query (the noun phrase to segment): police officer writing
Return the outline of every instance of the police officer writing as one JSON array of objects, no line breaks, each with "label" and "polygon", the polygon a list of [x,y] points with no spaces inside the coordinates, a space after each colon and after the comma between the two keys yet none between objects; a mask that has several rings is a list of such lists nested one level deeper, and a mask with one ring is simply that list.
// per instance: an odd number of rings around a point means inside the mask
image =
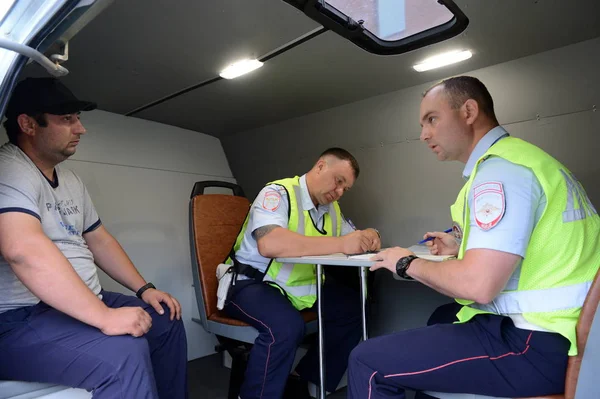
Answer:
[{"label": "police officer writing", "polygon": [[[341,148],[332,148],[323,152],[311,170],[303,176],[277,180],[266,185],[255,199],[233,249],[237,280],[232,287],[224,309],[226,313],[255,327],[259,333],[251,352],[240,395],[241,399],[266,398],[308,398],[307,381],[319,384],[318,347],[313,345],[290,376],[296,350],[304,337],[305,323],[299,311],[312,308],[316,300],[316,280],[315,265],[293,264],[282,264],[273,260],[278,257],[321,255],[343,252],[349,254],[360,253],[381,248],[379,234],[375,229],[355,230],[343,216],[337,201],[353,186],[359,174],[359,165],[351,154]],[[326,389],[331,392],[335,390],[346,369],[348,356],[361,337],[361,319],[359,295],[357,291],[327,275],[323,289],[324,338],[326,354]]]},{"label": "police officer writing", "polygon": [[409,330],[364,341],[351,354],[349,364],[349,397],[362,399],[403,398],[405,390],[470,393],[502,397],[528,397],[563,393],[568,356],[576,354],[576,323],[590,285],[600,266],[600,219],[582,186],[565,166],[536,146],[508,135],[495,118],[492,96],[477,78],[462,76],[445,80],[425,92],[420,108],[421,138],[441,161],[457,160],[465,164],[463,175],[466,182],[451,209],[456,235],[434,232],[424,235],[435,238],[430,245],[432,253],[455,255],[457,259],[439,263],[417,258],[407,249],[395,247],[378,254],[373,269],[385,268],[404,277],[414,279],[446,295],[456,298],[456,304],[443,306],[434,312],[426,328]]}]

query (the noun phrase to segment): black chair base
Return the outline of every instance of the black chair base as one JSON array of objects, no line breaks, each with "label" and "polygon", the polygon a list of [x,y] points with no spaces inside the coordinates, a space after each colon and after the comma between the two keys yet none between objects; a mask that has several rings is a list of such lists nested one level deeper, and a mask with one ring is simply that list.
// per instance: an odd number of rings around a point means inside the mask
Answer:
[{"label": "black chair base", "polygon": [[228,399],[238,399],[241,386],[244,380],[244,376],[248,361],[249,353],[253,345],[221,336],[217,336],[219,343],[215,348],[216,352],[221,353],[225,351],[231,356],[232,360],[231,372],[230,376],[228,394]]}]

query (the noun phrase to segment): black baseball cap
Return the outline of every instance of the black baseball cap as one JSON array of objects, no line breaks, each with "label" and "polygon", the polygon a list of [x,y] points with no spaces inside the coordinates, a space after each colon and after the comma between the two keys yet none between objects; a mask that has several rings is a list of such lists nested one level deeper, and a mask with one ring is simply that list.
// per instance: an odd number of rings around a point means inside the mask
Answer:
[{"label": "black baseball cap", "polygon": [[27,114],[31,115],[39,113],[46,113],[60,115],[75,113],[82,111],[89,111],[97,108],[97,104],[93,102],[79,100],[62,82],[55,78],[27,78],[18,83],[7,106],[6,115],[8,119],[15,118],[22,114]]}]

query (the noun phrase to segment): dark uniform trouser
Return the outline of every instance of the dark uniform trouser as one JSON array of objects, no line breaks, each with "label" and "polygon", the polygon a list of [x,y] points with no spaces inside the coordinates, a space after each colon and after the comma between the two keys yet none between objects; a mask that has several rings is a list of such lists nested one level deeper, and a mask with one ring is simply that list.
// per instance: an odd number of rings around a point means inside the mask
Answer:
[{"label": "dark uniform trouser", "polygon": [[[456,320],[455,316],[460,307],[457,303],[439,307],[429,320],[428,327],[403,331],[395,334],[374,338],[362,343],[352,352],[349,362],[349,399],[405,398],[404,389],[457,393],[466,393],[515,398],[563,393],[569,346],[569,341],[558,334],[519,329],[514,326],[510,318],[493,315],[478,315],[469,322],[461,324],[449,324]],[[429,397],[419,392],[418,397]]]},{"label": "dark uniform trouser", "polygon": [[[236,281],[225,309],[228,315],[248,323],[258,330],[259,334],[251,351],[240,395],[241,399],[278,399],[282,397],[287,379],[292,367],[298,345],[304,340],[305,324],[300,314],[278,288],[252,280]],[[327,276],[323,288],[323,320],[326,366],[326,389],[331,392],[335,390],[347,367],[348,356],[362,336],[360,299],[358,291],[339,283],[333,278]],[[318,345],[314,344],[296,367],[296,372],[304,379],[319,385]]]},{"label": "dark uniform trouser", "polygon": [[0,380],[14,380],[52,383],[94,391],[94,398],[127,399],[136,398],[153,398],[178,399],[187,398],[187,347],[185,331],[181,320],[170,321],[170,310],[164,305],[164,315],[158,315],[152,307],[135,297],[102,291],[103,301],[108,307],[141,306],[152,316],[152,327],[146,335],[136,338],[129,335],[117,336],[107,336],[96,328],[85,324],[58,311],[43,303],[10,311],[0,314]]}]

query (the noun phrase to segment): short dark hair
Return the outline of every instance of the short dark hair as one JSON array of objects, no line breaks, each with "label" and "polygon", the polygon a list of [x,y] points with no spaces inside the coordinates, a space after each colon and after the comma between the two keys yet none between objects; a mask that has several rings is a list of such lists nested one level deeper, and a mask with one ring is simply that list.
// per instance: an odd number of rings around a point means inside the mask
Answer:
[{"label": "short dark hair", "polygon": [[336,147],[333,147],[326,150],[321,154],[319,158],[322,158],[326,156],[333,156],[340,160],[344,160],[349,162],[352,168],[354,174],[354,178],[357,179],[360,173],[360,168],[357,160],[351,153],[344,149]]},{"label": "short dark hair", "polygon": [[[7,133],[8,138],[10,143],[17,145],[18,143],[18,137],[21,132],[19,125],[17,120],[18,116],[7,118],[7,120],[4,123],[4,127]],[[47,127],[48,123],[45,114],[41,113],[30,115],[27,116],[33,117],[40,127]]]},{"label": "short dark hair", "polygon": [[476,101],[481,111],[496,123],[498,123],[495,113],[493,100],[491,95],[485,85],[477,78],[469,76],[458,76],[446,79],[436,84],[423,93],[424,98],[434,87],[442,86],[452,108],[457,109],[461,107],[467,100],[472,99]]}]

